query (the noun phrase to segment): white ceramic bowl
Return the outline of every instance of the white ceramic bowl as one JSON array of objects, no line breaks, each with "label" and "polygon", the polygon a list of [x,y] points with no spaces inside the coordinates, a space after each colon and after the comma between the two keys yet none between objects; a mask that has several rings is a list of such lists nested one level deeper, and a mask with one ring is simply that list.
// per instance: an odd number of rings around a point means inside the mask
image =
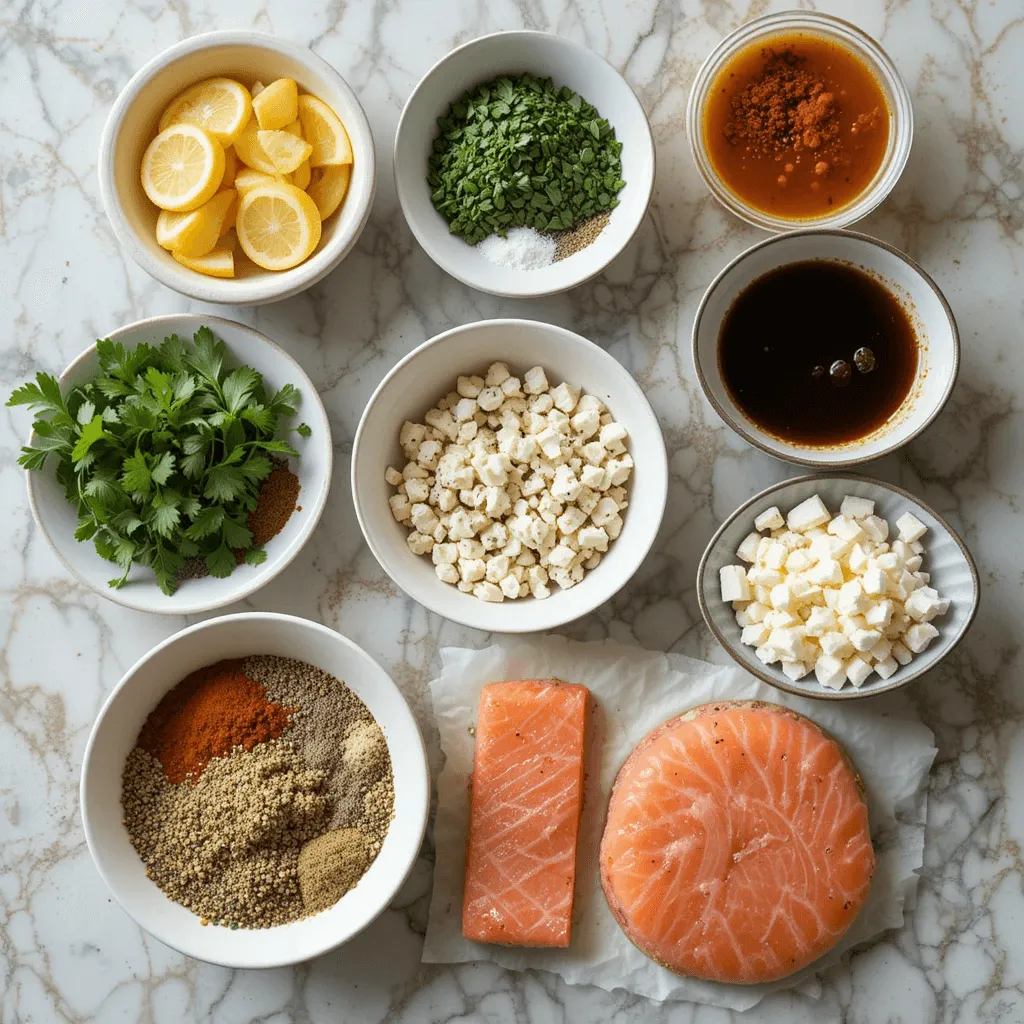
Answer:
[{"label": "white ceramic bowl", "polygon": [[[851,23],[828,14],[802,10],[780,12],[757,18],[739,27],[714,48],[699,69],[690,91],[686,114],[686,123],[691,152],[698,169],[715,198],[731,212],[749,223],[768,231],[785,231],[801,224],[837,228],[852,224],[866,216],[881,204],[896,185],[908,160],[913,138],[913,110],[909,91],[892,60],[875,40]],[[873,74],[889,103],[889,134],[887,148],[875,176],[857,199],[832,213],[816,217],[790,218],[773,215],[751,205],[734,193],[720,178],[709,155],[704,126],[704,113],[709,92],[714,88],[720,71],[740,52],[756,45],[770,47],[775,39],[790,38],[796,34],[828,38],[858,56]]]},{"label": "white ceramic bowl", "polygon": [[[295,557],[312,534],[325,505],[331,482],[333,451],[329,422],[316,388],[296,361],[267,337],[242,324],[203,314],[178,314],[142,320],[110,333],[110,339],[131,348],[143,342],[158,343],[173,333],[190,339],[200,326],[208,326],[226,343],[232,363],[250,365],[262,374],[269,391],[291,382],[302,395],[293,426],[305,421],[312,431],[308,438],[293,432],[287,437],[301,458],[288,460],[300,483],[299,511],[294,512],[280,533],[265,545],[267,560],[259,566],[240,565],[226,578],[205,577],[186,581],[169,597],[160,590],[150,569],[133,565],[127,585],[118,590],[108,586],[108,580],[121,574],[115,565],[99,557],[91,541],[75,541],[76,510],[65,498],[63,487],[56,480],[52,458],[43,471],[27,473],[28,498],[35,522],[56,556],[73,576],[107,599],[136,610],[178,615],[206,612],[249,596],[282,571]],[[62,391],[91,379],[98,369],[95,344],[74,360],[60,375]]]},{"label": "white ceramic bowl", "polygon": [[[914,439],[938,416],[952,392],[960,365],[959,335],[953,313],[938,286],[917,263],[888,243],[850,230],[804,229],[773,237],[752,246],[727,265],[708,286],[697,312],[692,333],[692,350],[696,373],[706,397],[727,425],[756,448],[783,460],[819,469],[849,467],[886,455]],[[916,332],[919,351],[917,376],[905,401],[889,420],[869,435],[847,443],[817,447],[792,443],[773,436],[748,419],[732,398],[723,381],[718,355],[718,341],[723,320],[735,300],[754,280],[783,265],[810,260],[846,262],[875,277],[893,293],[908,314]]]},{"label": "white ceramic bowl", "polygon": [[[960,642],[976,615],[980,594],[979,577],[971,555],[960,538],[938,514],[903,489],[864,476],[840,474],[816,474],[795,478],[769,487],[745,502],[723,523],[707,546],[697,571],[697,595],[705,621],[723,647],[741,667],[775,687],[801,696],[834,700],[858,699],[897,689],[935,668]],[[913,514],[929,528],[922,541],[925,547],[923,570],[931,574],[930,586],[952,602],[947,613],[932,622],[940,634],[924,652],[899,669],[886,681],[874,673],[859,690],[848,684],[836,692],[820,685],[812,673],[798,681],[789,680],[776,665],[766,666],[755,655],[753,647],[742,644],[732,605],[721,600],[719,571],[723,566],[740,563],[735,553],[742,540],[754,530],[754,517],[774,505],[785,515],[802,500],[818,493],[834,516],[846,494],[874,500],[876,514],[888,521],[892,532],[896,521],[905,511]]]},{"label": "white ceramic bowl", "polygon": [[[406,219],[419,244],[440,267],[467,285],[492,294],[515,297],[533,297],[563,292],[600,273],[623,249],[640,227],[652,196],[655,168],[655,146],[647,115],[633,91],[619,72],[595,52],[556,35],[537,31],[500,32],[475,39],[450,52],[423,77],[405,105],[396,135],[394,161],[397,192]],[[513,76],[528,73],[553,79],[555,86],[568,86],[589,102],[615,129],[616,138],[622,143],[622,177],[626,183],[604,232],[586,248],[551,266],[527,271],[498,266],[449,231],[448,224],[433,206],[426,178],[428,161],[437,131],[436,122],[468,89],[504,74]]]},{"label": "white ceramic bowl", "polygon": [[[141,927],[167,945],[201,960],[233,968],[259,968],[281,966],[309,959],[348,941],[377,917],[396,895],[417,858],[429,810],[429,770],[419,728],[401,692],[380,666],[352,641],[317,622],[275,613],[243,613],[206,620],[164,640],[129,669],[102,707],[85,750],[80,793],[82,819],[89,850],[102,878],[123,908]],[[147,876],[122,822],[121,796],[123,767],[145,720],[162,697],[188,674],[220,659],[266,654],[303,660],[345,682],[366,705],[384,733],[392,762],[395,791],[394,818],[378,856],[356,886],[328,910],[286,925],[263,929],[237,929],[202,924],[200,918],[165,895]]]},{"label": "white ceramic bowl", "polygon": [[[229,30],[194,36],[177,43],[145,64],[129,81],[116,100],[106,122],[100,144],[98,174],[103,205],[119,242],[139,265],[158,281],[181,293],[206,302],[252,305],[280,300],[306,289],[329,273],[354,246],[367,221],[375,192],[375,151],[369,123],[356,95],[333,67],[306,48],[276,36],[257,32]],[[279,77],[295,78],[300,88],[319,97],[333,109],[345,125],[353,147],[354,159],[350,187],[342,206],[324,225],[321,241],[308,260],[288,271],[274,272],[253,268],[235,279],[216,279],[182,267],[154,239],[158,211],[142,190],[139,174],[143,153],[155,134],[159,117],[171,99],[190,85],[217,75],[237,78],[248,87],[255,79],[267,83]]]},{"label": "white ceramic bowl", "polygon": [[[531,320],[487,320],[455,328],[426,341],[398,363],[379,385],[365,409],[356,434],[352,458],[352,485],[356,513],[366,541],[383,569],[400,588],[431,611],[462,624],[490,632],[519,633],[549,630],[585,615],[613,597],[634,575],[654,542],[664,512],[667,490],[667,459],[661,430],[647,399],[628,371],[613,357],[593,343],[563,328]],[[517,376],[536,364],[543,367],[552,385],[568,380],[601,399],[629,434],[627,445],[636,465],[628,485],[629,507],[623,511],[624,527],[596,569],[589,571],[579,584],[564,592],[553,584],[551,597],[539,601],[531,597],[490,604],[437,579],[430,557],[412,554],[405,543],[409,528],[394,521],[387,501],[395,491],[384,479],[388,465],[401,469],[407,463],[397,439],[404,420],[423,422],[424,414],[455,387],[457,376],[483,372],[491,362],[504,361]]]}]

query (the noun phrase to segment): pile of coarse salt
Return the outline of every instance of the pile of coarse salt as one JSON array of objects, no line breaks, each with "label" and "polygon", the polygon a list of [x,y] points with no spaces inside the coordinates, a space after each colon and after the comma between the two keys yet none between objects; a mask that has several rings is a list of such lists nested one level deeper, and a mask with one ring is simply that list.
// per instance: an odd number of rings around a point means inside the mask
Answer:
[{"label": "pile of coarse salt", "polygon": [[554,261],[557,245],[555,239],[549,235],[544,234],[531,227],[522,226],[509,229],[505,238],[494,233],[478,243],[475,248],[487,259],[494,264],[512,269],[525,270],[532,270],[550,266]]}]

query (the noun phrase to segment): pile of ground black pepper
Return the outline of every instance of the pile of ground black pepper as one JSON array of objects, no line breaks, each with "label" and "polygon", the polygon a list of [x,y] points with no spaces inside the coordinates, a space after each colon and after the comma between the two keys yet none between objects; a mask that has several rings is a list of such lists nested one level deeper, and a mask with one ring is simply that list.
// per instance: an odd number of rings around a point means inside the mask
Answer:
[{"label": "pile of ground black pepper", "polygon": [[344,683],[307,663],[272,655],[222,662],[194,673],[169,692],[150,716],[125,764],[122,781],[123,821],[151,879],[170,897],[209,922],[235,928],[261,928],[283,924],[328,908],[357,883],[378,854],[394,814],[394,786],[391,762],[383,733],[365,705]]}]

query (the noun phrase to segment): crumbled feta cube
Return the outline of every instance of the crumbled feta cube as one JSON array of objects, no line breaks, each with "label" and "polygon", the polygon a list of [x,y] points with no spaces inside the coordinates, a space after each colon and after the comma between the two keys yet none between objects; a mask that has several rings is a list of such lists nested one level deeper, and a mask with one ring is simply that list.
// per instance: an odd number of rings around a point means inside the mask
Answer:
[{"label": "crumbled feta cube", "polygon": [[836,657],[823,654],[816,662],[814,668],[816,679],[820,684],[829,688],[840,690],[846,681],[846,667],[844,662]]},{"label": "crumbled feta cube", "polygon": [[862,519],[874,514],[875,501],[855,496],[848,495],[844,497],[840,507],[840,514],[853,519]]},{"label": "crumbled feta cube", "polygon": [[899,665],[895,658],[891,656],[883,660],[877,661],[874,665],[874,669],[883,680],[890,678],[897,670]]},{"label": "crumbled feta cube", "polygon": [[860,688],[874,670],[871,665],[859,656],[854,656],[847,661],[845,668],[847,680],[856,688]]},{"label": "crumbled feta cube", "polygon": [[821,526],[829,521],[831,516],[821,497],[815,494],[800,503],[789,512],[786,518],[786,524],[789,529],[798,532],[804,532],[814,527]]},{"label": "crumbled feta cube", "polygon": [[549,387],[545,372],[540,366],[536,366],[526,371],[523,380],[523,389],[527,395],[538,395],[544,392],[548,391]]},{"label": "crumbled feta cube", "polygon": [[755,529],[761,532],[779,529],[785,525],[785,522],[778,507],[774,506],[756,516],[754,522]]},{"label": "crumbled feta cube", "polygon": [[788,661],[783,659],[781,665],[783,673],[790,679],[794,681],[798,681],[808,673],[809,669],[807,665],[800,661]]},{"label": "crumbled feta cube", "polygon": [[746,573],[742,566],[736,565],[731,565],[720,568],[720,581],[723,601],[744,600],[749,600],[751,596],[750,589]]},{"label": "crumbled feta cube", "polygon": [[927,527],[910,512],[906,512],[896,520],[899,539],[907,545],[919,540],[927,531]]},{"label": "crumbled feta cube", "polygon": [[747,645],[757,647],[762,645],[768,638],[771,630],[762,623],[752,623],[742,628],[741,636],[741,642]]},{"label": "crumbled feta cube", "polygon": [[913,658],[911,651],[900,641],[896,641],[892,643],[891,656],[899,665],[904,666],[909,665]]}]

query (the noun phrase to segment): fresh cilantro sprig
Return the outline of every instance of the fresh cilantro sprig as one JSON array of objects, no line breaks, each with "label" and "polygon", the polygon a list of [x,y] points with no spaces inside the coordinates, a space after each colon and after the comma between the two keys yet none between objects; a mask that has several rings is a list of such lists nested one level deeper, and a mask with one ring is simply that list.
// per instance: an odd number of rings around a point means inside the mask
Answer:
[{"label": "fresh cilantro sprig", "polygon": [[618,206],[617,194],[623,187],[620,144],[610,123],[576,93],[566,87],[556,88],[551,80],[526,74],[516,78],[502,76],[469,90],[439,120],[426,176],[434,206],[449,223],[450,231],[472,245],[493,233],[505,236],[509,228],[526,225],[541,231],[559,231]]},{"label": "fresh cilantro sprig", "polygon": [[[290,383],[268,396],[261,374],[249,366],[229,367],[225,344],[204,326],[190,341],[171,335],[158,346],[143,344],[129,350],[109,339],[97,341],[99,372],[91,381],[62,395],[57,379],[44,372],[12,393],[7,406],[27,405],[35,410],[35,445],[23,447],[19,463],[30,471],[42,470],[52,455],[57,461],[56,476],[78,513],[76,540],[92,540],[99,555],[117,565],[121,572],[109,585],[123,587],[133,563],[151,567],[162,590],[170,596],[177,587],[177,574],[188,558],[201,557],[212,576],[227,577],[237,565],[236,551],[243,552],[246,563],[258,564],[267,558],[247,527],[247,515],[256,507],[260,487],[273,468],[272,456],[299,456],[290,443],[278,437],[280,421],[294,415],[301,395]],[[309,427],[302,423],[294,430],[309,437]]]}]

